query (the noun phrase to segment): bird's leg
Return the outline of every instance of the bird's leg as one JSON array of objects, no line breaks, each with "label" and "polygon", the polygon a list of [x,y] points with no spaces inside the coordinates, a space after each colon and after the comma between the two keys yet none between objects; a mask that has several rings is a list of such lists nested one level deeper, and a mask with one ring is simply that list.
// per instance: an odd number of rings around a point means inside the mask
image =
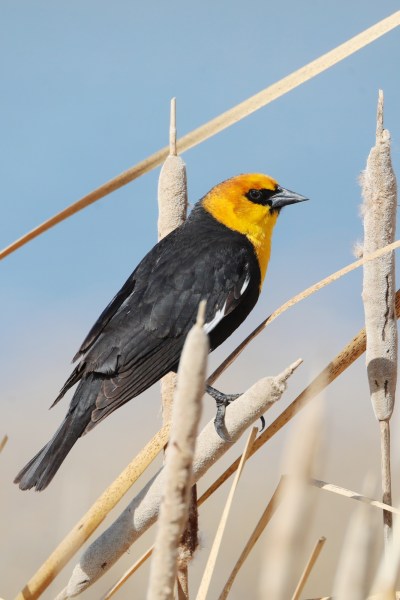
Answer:
[{"label": "bird's leg", "polygon": [[[231,441],[228,435],[225,424],[225,419],[226,407],[243,394],[225,394],[209,385],[206,385],[206,392],[216,401],[217,411],[214,423],[217,434],[225,441]],[[262,432],[265,426],[265,420],[263,415],[260,418],[262,426],[260,432]]]}]

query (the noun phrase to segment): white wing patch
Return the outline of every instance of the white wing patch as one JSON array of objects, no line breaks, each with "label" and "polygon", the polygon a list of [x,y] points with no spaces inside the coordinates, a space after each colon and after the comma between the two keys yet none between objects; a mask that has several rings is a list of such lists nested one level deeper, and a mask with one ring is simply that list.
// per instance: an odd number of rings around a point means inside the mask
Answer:
[{"label": "white wing patch", "polygon": [[240,297],[244,293],[248,286],[250,281],[250,275],[247,275],[243,283],[242,287],[240,291]]},{"label": "white wing patch", "polygon": [[[226,301],[221,309],[217,310],[212,320],[204,324],[204,329],[207,334],[214,329],[218,324],[226,315],[226,311],[227,301]],[[249,284],[250,280],[250,275],[247,275],[239,292],[240,296],[242,296],[247,288]]]},{"label": "white wing patch", "polygon": [[225,317],[226,301],[224,305],[221,309],[217,310],[216,314],[215,315],[211,321],[204,324],[204,330],[207,334],[208,333],[213,329],[217,326],[216,325]]}]

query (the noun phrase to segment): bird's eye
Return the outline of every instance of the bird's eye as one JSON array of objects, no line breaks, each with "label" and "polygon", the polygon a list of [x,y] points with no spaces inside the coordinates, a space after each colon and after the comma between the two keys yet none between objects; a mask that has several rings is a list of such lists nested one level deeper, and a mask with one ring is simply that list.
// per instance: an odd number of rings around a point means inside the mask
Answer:
[{"label": "bird's eye", "polygon": [[249,196],[251,200],[256,201],[260,200],[262,196],[262,191],[258,189],[252,189],[250,190],[249,191]]}]

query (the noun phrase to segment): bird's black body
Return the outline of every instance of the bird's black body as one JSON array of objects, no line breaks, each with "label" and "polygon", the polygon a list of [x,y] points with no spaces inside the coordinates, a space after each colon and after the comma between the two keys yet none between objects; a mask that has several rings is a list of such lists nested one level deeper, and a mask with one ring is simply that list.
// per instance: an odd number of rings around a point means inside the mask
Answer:
[{"label": "bird's black body", "polygon": [[162,240],[148,253],[101,315],[87,336],[75,358],[79,363],[65,384],[55,402],[61,398],[69,388],[78,383],[65,420],[50,442],[24,467],[15,480],[23,490],[35,487],[39,490],[47,486],[76,440],[117,408],[148,388],[171,370],[176,370],[186,335],[195,321],[199,304],[202,299],[207,300],[205,326],[209,333],[211,350],[215,349],[243,322],[254,306],[259,296],[261,281],[260,267],[253,246],[246,236],[225,226],[210,215],[201,205],[197,204],[184,224]]}]

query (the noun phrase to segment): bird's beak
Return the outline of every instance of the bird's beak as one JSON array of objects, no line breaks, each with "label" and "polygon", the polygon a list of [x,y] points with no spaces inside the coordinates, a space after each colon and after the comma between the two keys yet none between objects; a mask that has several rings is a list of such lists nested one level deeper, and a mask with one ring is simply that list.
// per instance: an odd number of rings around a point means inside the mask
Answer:
[{"label": "bird's beak", "polygon": [[308,198],[301,195],[297,193],[284,188],[278,187],[276,193],[272,196],[271,201],[272,199],[272,204],[271,208],[275,209],[279,209],[285,206],[299,202],[308,200]]}]

